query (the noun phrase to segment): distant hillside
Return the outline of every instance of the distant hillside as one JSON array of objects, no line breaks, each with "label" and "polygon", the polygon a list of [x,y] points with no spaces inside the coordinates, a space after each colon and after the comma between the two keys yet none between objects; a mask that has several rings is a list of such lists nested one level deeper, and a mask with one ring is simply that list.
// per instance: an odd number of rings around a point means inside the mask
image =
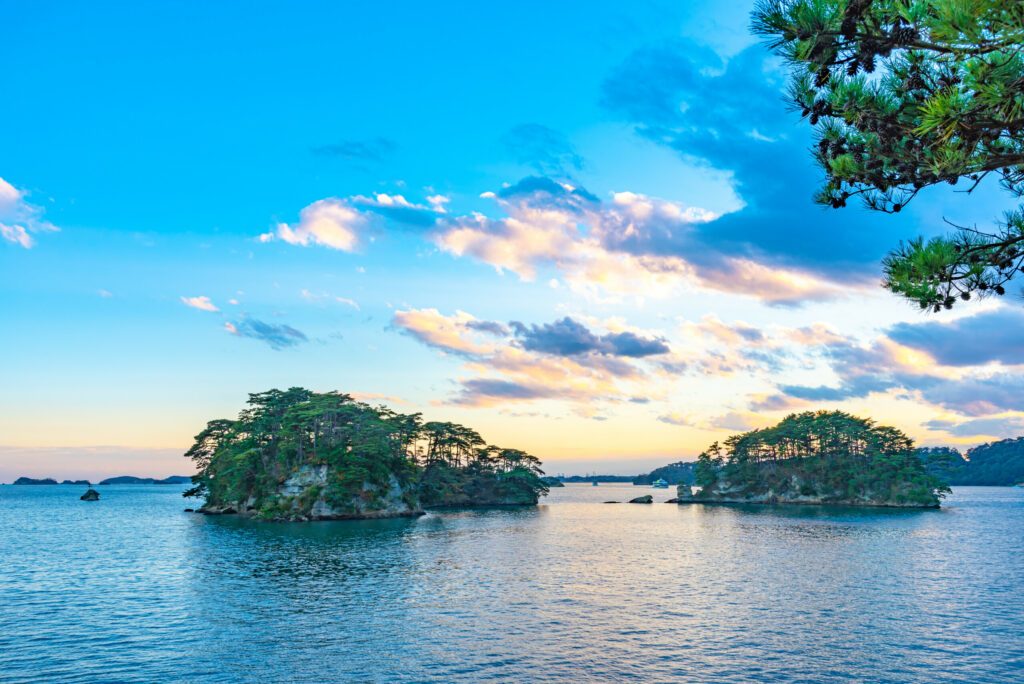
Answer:
[{"label": "distant hillside", "polygon": [[964,485],[986,485],[1009,486],[1024,482],[1024,436],[981,445],[970,450],[967,455],[968,463],[963,479]]},{"label": "distant hillside", "polygon": [[137,484],[153,484],[162,485],[185,484],[191,483],[191,477],[187,476],[171,476],[163,479],[147,478],[143,478],[131,476],[119,476],[102,480],[97,484],[104,485]]},{"label": "distant hillside", "polygon": [[925,466],[927,471],[954,486],[1010,486],[1024,482],[1024,436],[981,445],[968,451],[965,458],[957,449],[947,447],[921,448],[917,452]]},{"label": "distant hillside", "polygon": [[926,472],[952,485],[963,484],[959,480],[968,462],[956,448],[948,447],[922,447],[915,450],[925,467]]},{"label": "distant hillside", "polygon": [[52,478],[36,479],[25,477],[20,477],[12,483],[15,485],[55,485],[59,483]]},{"label": "distant hillside", "polygon": [[659,479],[663,479],[671,485],[684,484],[694,485],[694,470],[695,462],[689,462],[679,461],[656,469],[648,474],[638,476],[632,480],[633,484],[640,485],[648,485]]},{"label": "distant hillside", "polygon": [[572,476],[559,476],[559,479],[563,482],[571,483],[596,482],[632,482],[635,476],[627,475],[574,475]]}]

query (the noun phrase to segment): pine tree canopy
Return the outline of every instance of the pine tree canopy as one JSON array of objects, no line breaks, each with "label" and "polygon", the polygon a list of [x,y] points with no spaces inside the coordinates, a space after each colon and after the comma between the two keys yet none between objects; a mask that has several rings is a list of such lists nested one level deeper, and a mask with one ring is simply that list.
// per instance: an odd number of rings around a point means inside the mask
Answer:
[{"label": "pine tree canopy", "polygon": [[[925,188],[939,184],[960,185],[968,194],[991,177],[1016,199],[1024,195],[1024,2],[1019,0],[764,0],[753,11],[753,30],[792,66],[788,100],[816,129],[815,159],[828,176],[815,201],[838,209],[857,197],[873,210],[898,213]],[[1024,207],[1017,207],[987,230],[958,226],[945,236],[902,243],[884,259],[884,287],[936,313],[973,297],[1005,294],[1007,283],[1020,272],[1024,258]]]}]

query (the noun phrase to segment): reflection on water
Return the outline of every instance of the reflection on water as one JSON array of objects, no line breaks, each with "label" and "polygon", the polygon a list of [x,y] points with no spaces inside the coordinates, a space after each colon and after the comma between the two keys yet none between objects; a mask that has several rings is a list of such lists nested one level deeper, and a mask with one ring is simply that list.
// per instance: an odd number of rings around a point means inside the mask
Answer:
[{"label": "reflection on water", "polygon": [[411,519],[280,524],[185,514],[177,487],[105,487],[99,504],[81,503],[75,487],[0,487],[0,596],[0,681],[623,681],[929,681],[1018,682],[1024,669],[1024,626],[1019,603],[1024,591],[1024,489],[962,488],[940,512],[800,506],[605,505],[650,491],[625,485],[554,489],[546,504],[534,509],[452,511]]}]

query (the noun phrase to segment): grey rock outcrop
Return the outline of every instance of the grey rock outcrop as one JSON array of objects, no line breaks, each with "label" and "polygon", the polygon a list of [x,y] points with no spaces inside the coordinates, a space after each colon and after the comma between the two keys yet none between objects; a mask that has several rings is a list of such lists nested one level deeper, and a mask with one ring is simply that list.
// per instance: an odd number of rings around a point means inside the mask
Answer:
[{"label": "grey rock outcrop", "polygon": [[691,485],[687,484],[679,484],[676,489],[677,493],[676,500],[677,503],[684,503],[692,500],[694,495]]},{"label": "grey rock outcrop", "polygon": [[396,476],[392,473],[384,486],[364,481],[359,494],[344,501],[331,500],[330,495],[330,470],[328,465],[305,465],[298,469],[278,486],[273,496],[269,500],[257,501],[255,497],[250,497],[234,505],[204,506],[198,512],[210,515],[233,514],[262,517],[279,520],[324,520],[363,519],[418,516],[423,514],[416,503],[416,497],[404,488]]}]

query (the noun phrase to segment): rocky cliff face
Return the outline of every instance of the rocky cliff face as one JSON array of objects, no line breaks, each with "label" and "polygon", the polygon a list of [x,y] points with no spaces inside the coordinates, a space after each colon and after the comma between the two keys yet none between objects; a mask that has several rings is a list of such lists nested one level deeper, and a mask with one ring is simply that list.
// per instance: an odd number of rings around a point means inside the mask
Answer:
[{"label": "rocky cliff face", "polygon": [[683,485],[679,487],[678,503],[800,504],[811,505],[842,505],[907,508],[939,508],[938,497],[922,497],[921,492],[911,491],[912,485],[905,485],[903,489],[877,491],[867,488],[852,496],[846,491],[835,490],[812,476],[792,474],[788,478],[768,480],[755,487],[745,484],[741,485],[721,479],[710,487],[690,493],[690,487]]},{"label": "rocky cliff face", "polygon": [[378,480],[352,484],[351,480],[342,481],[342,473],[325,464],[303,465],[261,497],[249,495],[237,500],[210,499],[197,511],[209,515],[236,514],[270,520],[298,521],[411,517],[424,514],[422,508],[477,507],[536,505],[540,494],[548,490],[537,478],[499,476],[492,473],[470,472],[445,466],[430,466],[418,477],[401,478],[393,472]]},{"label": "rocky cliff face", "polygon": [[271,496],[259,502],[253,496],[242,501],[208,503],[198,511],[207,514],[238,514],[276,520],[327,520],[408,517],[422,515],[415,488],[404,486],[393,473],[385,485],[364,482],[356,495],[339,499],[333,495],[330,483],[332,474],[328,465],[307,465],[301,467],[279,485]]}]

